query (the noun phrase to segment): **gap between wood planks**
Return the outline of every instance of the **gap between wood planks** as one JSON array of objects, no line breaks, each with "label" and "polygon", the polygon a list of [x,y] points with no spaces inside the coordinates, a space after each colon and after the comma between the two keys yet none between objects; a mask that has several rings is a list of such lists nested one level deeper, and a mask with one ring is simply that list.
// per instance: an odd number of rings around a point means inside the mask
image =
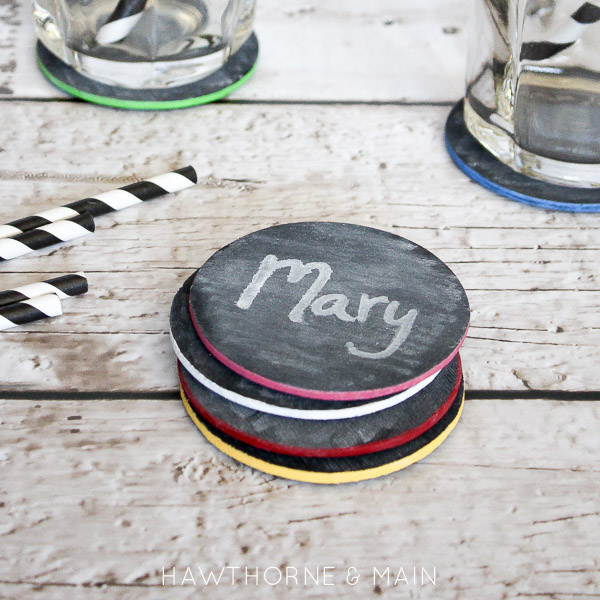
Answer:
[{"label": "gap between wood planks", "polygon": [[[453,100],[430,101],[390,100],[289,100],[282,99],[280,100],[275,99],[271,100],[249,99],[222,99],[211,104],[252,105],[288,105],[311,106],[315,105],[334,106],[338,105],[349,106],[416,106],[449,107],[454,106],[459,99]],[[29,97],[14,97],[8,97],[0,98],[0,102],[30,102],[51,103],[55,102],[62,103],[85,103],[85,101],[75,97],[57,98]]]},{"label": "gap between wood planks", "polygon": [[159,583],[153,584],[147,584],[140,582],[127,583],[111,581],[96,581],[87,583],[77,583],[53,581],[45,581],[41,582],[21,580],[12,581],[10,580],[0,580],[0,585],[23,586],[30,586],[34,588],[33,591],[41,591],[48,587],[55,587],[78,588],[82,589],[97,588],[119,587],[124,588],[166,588],[163,584]]},{"label": "gap between wood planks", "polygon": [[[180,400],[179,390],[150,391],[131,391],[125,390],[119,391],[81,391],[0,390],[0,400],[38,400],[42,401],[53,400],[67,401],[76,400],[143,400],[176,401]],[[600,401],[600,390],[589,391],[531,390],[482,390],[472,389],[465,392],[465,400],[540,400],[563,401]]]}]

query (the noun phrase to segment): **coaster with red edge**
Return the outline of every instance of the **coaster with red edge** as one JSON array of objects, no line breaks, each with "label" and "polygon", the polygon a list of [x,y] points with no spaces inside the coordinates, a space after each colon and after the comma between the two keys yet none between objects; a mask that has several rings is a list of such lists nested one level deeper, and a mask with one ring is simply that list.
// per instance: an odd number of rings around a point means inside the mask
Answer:
[{"label": "coaster with red edge", "polygon": [[254,447],[278,453],[301,456],[330,457],[352,456],[389,449],[406,443],[419,436],[440,421],[449,409],[458,393],[462,393],[462,373],[459,356],[446,366],[432,383],[409,400],[377,413],[361,417],[331,421],[312,421],[276,416],[249,409],[229,401],[212,392],[200,384],[179,364],[179,374],[181,386],[191,406],[207,422],[228,435]]},{"label": "coaster with red edge", "polygon": [[185,409],[192,420],[206,439],[219,450],[243,464],[269,474],[293,480],[321,484],[337,484],[355,482],[381,477],[405,468],[426,457],[443,443],[456,425],[461,415],[465,393],[457,395],[449,410],[439,422],[418,437],[407,443],[390,449],[356,456],[331,458],[293,456],[271,452],[253,447],[225,434],[206,421],[193,408],[182,390],[181,394]]}]

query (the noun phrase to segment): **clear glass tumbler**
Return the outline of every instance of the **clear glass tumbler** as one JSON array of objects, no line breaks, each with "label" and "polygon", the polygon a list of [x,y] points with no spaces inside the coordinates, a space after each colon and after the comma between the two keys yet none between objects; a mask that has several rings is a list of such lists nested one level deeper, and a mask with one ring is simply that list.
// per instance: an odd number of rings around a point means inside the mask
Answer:
[{"label": "clear glass tumbler", "polygon": [[600,0],[585,1],[577,0],[472,0],[466,90],[464,109],[466,125],[472,134],[497,158],[517,171],[548,182],[579,187],[600,187]]},{"label": "clear glass tumbler", "polygon": [[102,83],[134,89],[161,88],[182,85],[202,79],[222,67],[231,56],[251,35],[256,0],[34,0],[34,17],[38,38],[50,51],[79,72]]}]

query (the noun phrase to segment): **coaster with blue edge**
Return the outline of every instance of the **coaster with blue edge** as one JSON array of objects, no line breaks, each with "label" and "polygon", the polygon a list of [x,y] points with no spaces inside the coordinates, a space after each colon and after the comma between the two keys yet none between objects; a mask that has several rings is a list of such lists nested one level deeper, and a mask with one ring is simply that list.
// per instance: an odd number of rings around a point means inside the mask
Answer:
[{"label": "coaster with blue edge", "polygon": [[472,136],[465,125],[463,110],[464,103],[462,99],[454,107],[448,117],[445,128],[445,140],[447,149],[452,159],[465,174],[484,187],[494,192],[509,198],[529,205],[552,210],[583,213],[600,212],[600,189],[570,187],[547,183],[517,172],[497,159]]},{"label": "coaster with blue edge", "polygon": [[75,97],[94,103],[117,108],[139,110],[164,110],[185,108],[208,103],[221,99],[236,90],[250,78],[256,66],[259,48],[257,37],[254,33],[229,59],[225,65],[215,72],[199,81],[179,86],[164,88],[132,89],[101,83],[83,75],[65,63],[48,50],[41,42],[37,43],[38,64],[43,74],[59,89]]}]

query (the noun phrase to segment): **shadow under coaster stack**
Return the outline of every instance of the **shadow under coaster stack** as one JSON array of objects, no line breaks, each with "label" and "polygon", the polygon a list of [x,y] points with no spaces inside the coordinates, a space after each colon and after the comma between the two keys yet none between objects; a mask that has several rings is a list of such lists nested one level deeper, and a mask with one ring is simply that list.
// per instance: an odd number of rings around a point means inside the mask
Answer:
[{"label": "shadow under coaster stack", "polygon": [[310,222],[276,226],[250,234],[217,251],[182,287],[173,299],[170,320],[172,342],[177,356],[182,399],[190,417],[211,444],[242,463],[271,474],[295,480],[325,484],[352,482],[378,477],[401,469],[428,455],[444,441],[459,420],[463,404],[464,386],[459,351],[468,327],[470,312],[465,290],[450,269],[429,251],[399,236],[371,228],[347,224]]}]

